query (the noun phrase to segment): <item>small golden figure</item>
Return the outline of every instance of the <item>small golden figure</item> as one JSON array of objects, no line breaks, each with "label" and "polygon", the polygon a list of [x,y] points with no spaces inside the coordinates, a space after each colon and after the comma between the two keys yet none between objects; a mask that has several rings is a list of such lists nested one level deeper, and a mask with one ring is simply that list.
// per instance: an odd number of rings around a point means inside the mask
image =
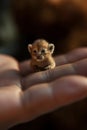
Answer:
[{"label": "small golden figure", "polygon": [[28,44],[28,50],[30,53],[32,58],[31,61],[31,65],[35,71],[41,71],[49,69],[52,69],[56,66],[55,61],[52,56],[53,52],[54,52],[54,48],[55,48],[54,44],[50,43],[49,44],[46,40],[42,39],[37,39],[39,40],[35,40],[33,44]]}]

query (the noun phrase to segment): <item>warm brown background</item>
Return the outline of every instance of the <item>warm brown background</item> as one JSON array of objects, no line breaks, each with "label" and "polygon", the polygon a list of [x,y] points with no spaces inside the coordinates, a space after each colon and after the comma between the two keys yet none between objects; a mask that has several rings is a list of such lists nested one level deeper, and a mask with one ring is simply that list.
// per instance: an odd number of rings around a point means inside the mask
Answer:
[{"label": "warm brown background", "polygon": [[[15,17],[16,22],[19,29],[21,39],[21,43],[19,43],[24,45],[24,49],[26,50],[26,46],[28,43],[32,43],[35,39],[39,38],[43,38],[49,41],[54,43],[56,47],[55,53],[58,54],[59,54],[63,53],[80,46],[84,46],[87,45],[87,1],[85,0],[43,0],[45,1],[39,0],[14,0],[13,2],[12,0],[12,5],[13,13]],[[26,57],[26,53],[25,55],[23,54],[24,57]]]}]

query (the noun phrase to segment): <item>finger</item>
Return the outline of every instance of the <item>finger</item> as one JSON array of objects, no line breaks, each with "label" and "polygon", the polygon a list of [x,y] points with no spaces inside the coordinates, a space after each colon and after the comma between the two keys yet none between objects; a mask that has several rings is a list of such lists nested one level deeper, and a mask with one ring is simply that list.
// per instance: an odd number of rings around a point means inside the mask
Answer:
[{"label": "finger", "polygon": [[50,81],[65,75],[76,74],[75,70],[74,69],[71,64],[68,64],[63,66],[57,67],[54,69],[49,70],[45,71],[43,71],[29,75],[28,76],[23,78],[22,81],[22,85],[24,89],[28,89],[26,88],[29,87],[33,85],[46,82],[50,82]]},{"label": "finger", "polygon": [[87,74],[87,68],[86,70],[87,63],[87,59],[83,59],[85,60],[81,60],[71,64],[67,64],[57,67],[54,69],[49,70],[42,72],[35,73],[26,77],[22,79],[22,85],[27,87],[23,89],[25,89],[30,86],[34,85],[35,84],[47,82],[50,82],[51,81],[67,75],[76,75],[74,74],[82,75],[86,76]]},{"label": "finger", "polygon": [[30,64],[30,60],[26,60],[26,61],[20,63],[19,67],[20,69],[21,75],[25,76],[26,75],[34,72],[34,69],[33,71]]},{"label": "finger", "polygon": [[73,50],[68,53],[64,55],[62,55],[55,57],[55,59],[57,66],[67,64],[74,62],[75,62],[82,59],[87,58],[87,48],[80,48]]},{"label": "finger", "polygon": [[1,55],[0,53],[0,69],[1,67],[0,72],[2,72],[4,70],[10,69],[14,69],[19,70],[19,66],[17,61],[12,57],[7,55]]},{"label": "finger", "polygon": [[[74,62],[78,60],[80,60],[84,58],[87,58],[87,48],[80,48],[76,49],[64,55],[57,56],[55,57],[55,61],[57,66],[67,64]],[[21,63],[20,64],[20,68],[21,74],[25,76],[26,75],[31,73],[34,72],[31,67],[30,65],[30,61],[28,60],[29,61],[25,61]]]},{"label": "finger", "polygon": [[86,97],[87,97],[87,78],[80,76],[68,76],[61,78],[58,80],[53,81],[55,82],[40,84],[33,86],[25,91],[24,92],[24,96],[23,94],[22,100],[24,104],[24,106],[23,104],[25,112],[24,115],[24,120],[28,121],[34,119],[39,116],[52,111],[61,107],[75,102],[81,100]]},{"label": "finger", "polygon": [[13,58],[9,56],[5,55],[0,55],[0,87],[5,86],[9,86],[15,84],[18,86],[20,86],[20,80],[19,67],[18,62]]}]

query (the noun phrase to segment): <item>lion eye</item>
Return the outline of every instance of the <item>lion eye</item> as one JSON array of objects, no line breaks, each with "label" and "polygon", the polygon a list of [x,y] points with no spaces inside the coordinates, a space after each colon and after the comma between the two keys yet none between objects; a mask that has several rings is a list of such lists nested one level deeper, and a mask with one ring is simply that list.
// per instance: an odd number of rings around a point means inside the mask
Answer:
[{"label": "lion eye", "polygon": [[37,51],[37,50],[33,50],[33,51],[36,55]]},{"label": "lion eye", "polygon": [[44,53],[45,53],[45,49],[42,49],[41,52]]}]

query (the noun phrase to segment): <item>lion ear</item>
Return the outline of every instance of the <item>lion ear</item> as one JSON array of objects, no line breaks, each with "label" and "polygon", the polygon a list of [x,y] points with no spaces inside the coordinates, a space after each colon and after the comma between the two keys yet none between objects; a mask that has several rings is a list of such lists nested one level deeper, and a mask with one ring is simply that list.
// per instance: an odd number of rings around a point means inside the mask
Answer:
[{"label": "lion ear", "polygon": [[28,44],[28,51],[31,53],[32,48],[32,44]]},{"label": "lion ear", "polygon": [[49,46],[49,50],[51,53],[52,54],[53,53],[55,48],[54,44],[50,43]]}]

